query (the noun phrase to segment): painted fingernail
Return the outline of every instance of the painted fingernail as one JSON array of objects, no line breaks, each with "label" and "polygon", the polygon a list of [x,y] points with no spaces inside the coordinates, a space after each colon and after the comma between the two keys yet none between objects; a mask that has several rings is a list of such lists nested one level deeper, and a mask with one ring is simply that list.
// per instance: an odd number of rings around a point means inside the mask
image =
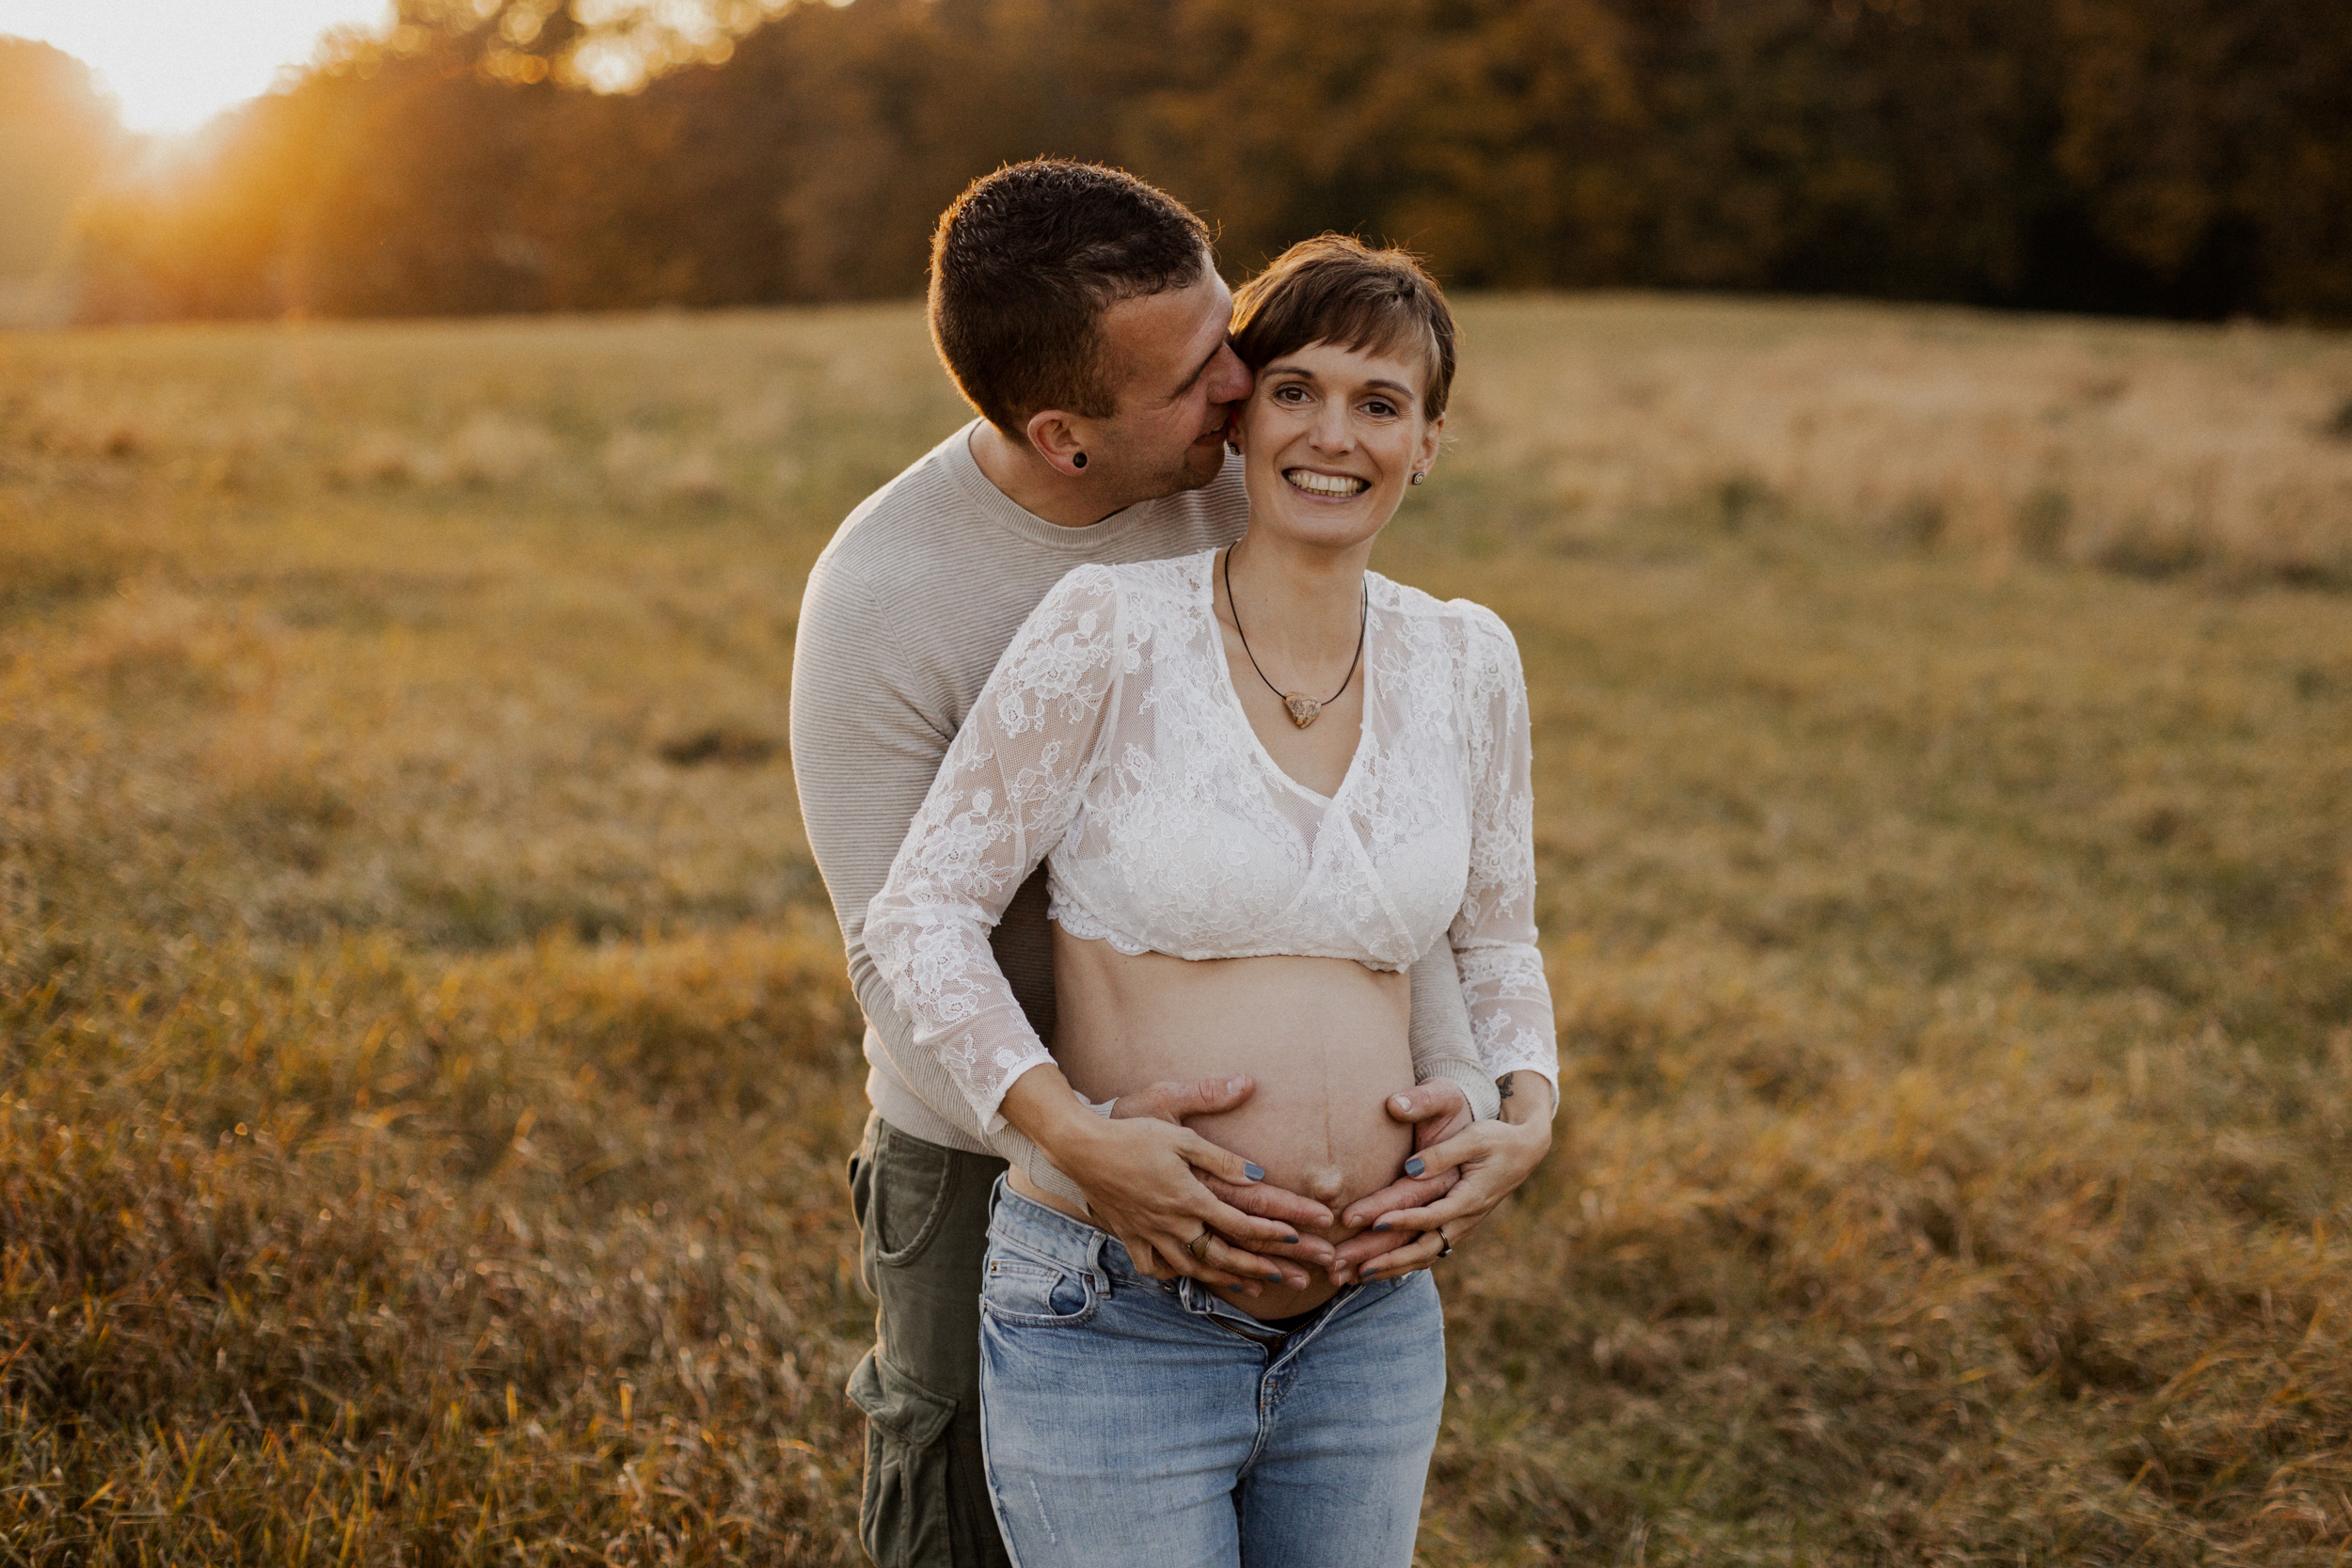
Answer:
[{"label": "painted fingernail", "polygon": [[1373,1229],[1377,1232],[1388,1232],[1391,1228],[1390,1225],[1385,1222],[1374,1224]]},{"label": "painted fingernail", "polygon": [[1295,1244],[1299,1243],[1301,1238],[1297,1234],[1294,1234],[1287,1235],[1284,1239],[1286,1244]]},{"label": "painted fingernail", "polygon": [[1269,1283],[1279,1284],[1283,1283],[1282,1275],[1278,1272],[1271,1272],[1264,1276]]},{"label": "painted fingernail", "polygon": [[1245,1175],[1248,1180],[1254,1182],[1263,1180],[1266,1173],[1263,1167],[1251,1162],[1245,1162]]},{"label": "painted fingernail", "polygon": [[1421,1157],[1415,1156],[1406,1162],[1404,1167],[1406,1176],[1418,1178],[1422,1175],[1425,1169],[1425,1163]]}]

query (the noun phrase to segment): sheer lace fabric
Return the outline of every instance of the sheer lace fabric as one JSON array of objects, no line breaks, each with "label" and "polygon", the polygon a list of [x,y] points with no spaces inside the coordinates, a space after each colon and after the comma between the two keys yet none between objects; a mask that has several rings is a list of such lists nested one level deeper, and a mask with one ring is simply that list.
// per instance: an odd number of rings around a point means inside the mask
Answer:
[{"label": "sheer lace fabric", "polygon": [[1047,863],[1052,918],[1073,936],[1193,959],[1284,954],[1348,958],[1380,970],[1404,970],[1443,937],[1454,951],[1483,1066],[1491,1076],[1527,1069],[1557,1081],[1550,1002],[1535,943],[1528,708],[1516,646],[1498,616],[1368,575],[1363,733],[1343,784],[1328,799],[1289,779],[1263,750],[1234,693],[1213,609],[1212,551],[1179,560],[1074,569],[1036,607],[980,692],[866,917],[865,942],[914,1022],[917,1045],[934,1051],[988,1131],[1002,1127],[997,1104],[1018,1075],[1051,1058],[997,969],[987,938],[1006,905],[1041,859]]}]

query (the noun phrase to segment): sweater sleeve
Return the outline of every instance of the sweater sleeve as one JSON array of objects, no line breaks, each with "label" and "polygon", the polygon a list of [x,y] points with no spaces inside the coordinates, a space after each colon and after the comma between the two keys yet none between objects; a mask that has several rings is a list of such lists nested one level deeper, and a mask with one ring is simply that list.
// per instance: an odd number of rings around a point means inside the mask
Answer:
[{"label": "sweater sleeve", "polygon": [[1484,1068],[1475,1044],[1460,977],[1449,942],[1441,941],[1410,968],[1410,1045],[1416,1083],[1440,1079],[1460,1086],[1475,1119],[1488,1119],[1500,1113],[1500,1091]]},{"label": "sweater sleeve", "polygon": [[1046,1191],[1082,1202],[1083,1196],[1024,1134],[1008,1125],[993,1134],[980,1134],[968,1107],[936,1056],[914,1049],[913,1022],[876,968],[865,940],[866,914],[952,739],[943,721],[930,718],[906,677],[892,628],[866,584],[831,561],[821,561],[808,580],[796,636],[790,712],[792,767],[807,836],[840,927],[852,989],[875,1037],[901,1083],[946,1122],[967,1128]]},{"label": "sweater sleeve", "polygon": [[1472,796],[1470,866],[1463,901],[1448,933],[1481,1062],[1490,1079],[1519,1070],[1534,1070],[1551,1083],[1557,1101],[1557,1048],[1552,1008],[1534,925],[1531,722],[1524,678],[1514,640],[1499,617],[1480,608],[1472,620],[1466,646],[1465,698],[1470,736]]},{"label": "sweater sleeve", "polygon": [[1009,644],[950,747],[881,889],[867,908],[864,930],[867,952],[913,1022],[913,1048],[941,1063],[987,1134],[1005,1128],[999,1102],[1018,1076],[1052,1059],[1004,977],[988,938],[1014,893],[1067,832],[1078,808],[1125,662],[1116,578],[1107,569],[1092,565],[1073,570],[1041,602]]}]

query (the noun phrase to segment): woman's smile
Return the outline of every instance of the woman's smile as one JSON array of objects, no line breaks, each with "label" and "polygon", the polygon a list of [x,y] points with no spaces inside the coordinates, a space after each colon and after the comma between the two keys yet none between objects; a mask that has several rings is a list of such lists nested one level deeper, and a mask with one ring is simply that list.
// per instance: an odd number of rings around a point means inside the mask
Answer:
[{"label": "woman's smile", "polygon": [[1370,488],[1370,481],[1351,475],[1322,472],[1301,467],[1284,470],[1283,478],[1295,488],[1312,496],[1349,499]]}]

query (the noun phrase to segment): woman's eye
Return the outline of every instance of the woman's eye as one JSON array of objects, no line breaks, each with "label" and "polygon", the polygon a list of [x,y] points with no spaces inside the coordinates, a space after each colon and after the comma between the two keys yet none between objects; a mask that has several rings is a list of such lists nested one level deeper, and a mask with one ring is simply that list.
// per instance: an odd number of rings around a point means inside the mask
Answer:
[{"label": "woman's eye", "polygon": [[1384,418],[1392,416],[1395,412],[1394,405],[1385,400],[1375,399],[1367,402],[1364,406],[1367,413]]},{"label": "woman's eye", "polygon": [[1278,388],[1273,394],[1277,400],[1294,403],[1303,401],[1306,395],[1304,388],[1296,384],[1291,384]]}]

